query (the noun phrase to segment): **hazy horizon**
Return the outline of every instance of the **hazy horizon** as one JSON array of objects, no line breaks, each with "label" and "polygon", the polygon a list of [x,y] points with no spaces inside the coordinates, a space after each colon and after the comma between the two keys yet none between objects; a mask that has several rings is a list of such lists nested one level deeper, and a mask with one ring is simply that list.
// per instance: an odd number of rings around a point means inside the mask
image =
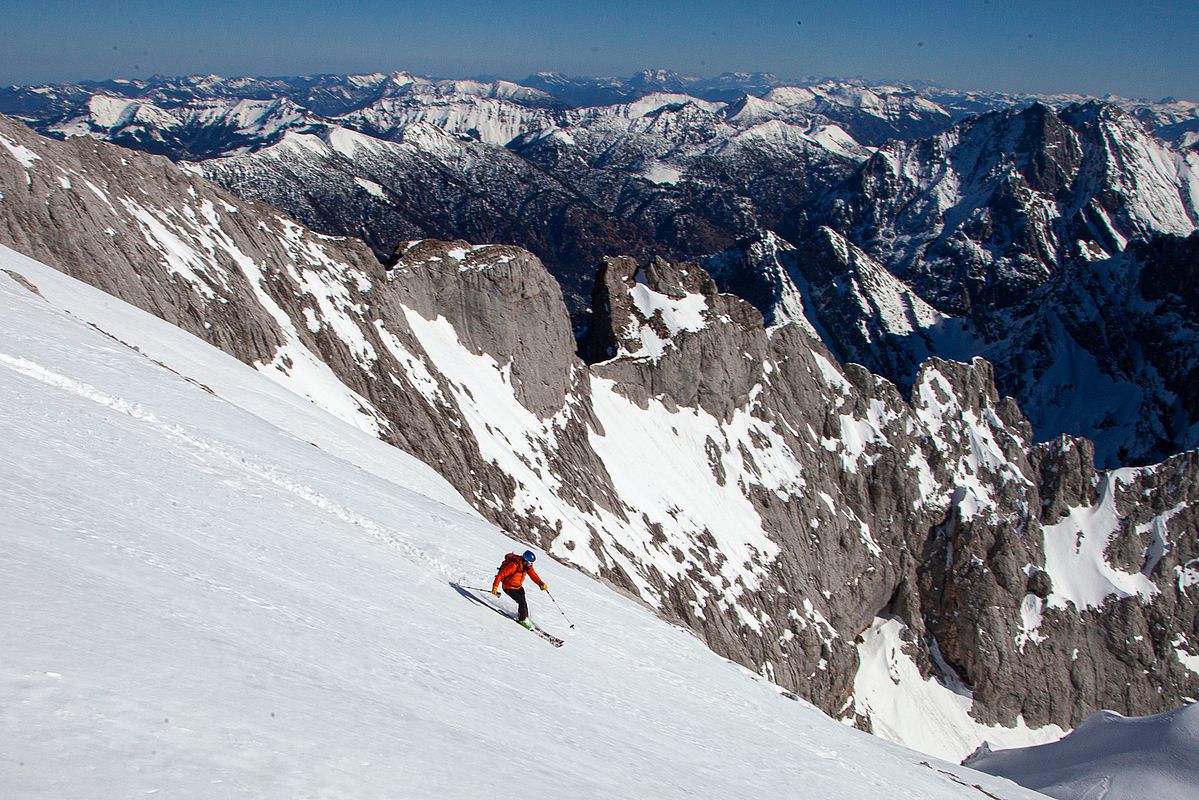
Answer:
[{"label": "hazy horizon", "polygon": [[517,81],[541,70],[576,76],[629,76],[650,65],[707,77],[726,72],[765,72],[800,82],[817,76],[905,84],[927,83],[960,89],[1014,93],[1071,93],[1153,99],[1168,96],[1199,101],[1199,2],[1151,0],[1134,5],[1106,0],[1058,0],[1050,5],[1026,0],[927,0],[902,4],[865,0],[842,0],[832,14],[824,4],[763,0],[732,5],[711,0],[662,0],[649,6],[626,0],[586,4],[526,0],[520,3],[471,0],[432,7],[422,3],[369,0],[351,5],[302,0],[284,8],[215,1],[199,7],[174,0],[129,0],[118,7],[95,0],[47,0],[9,10],[0,37],[0,85],[29,85],[165,75],[280,76],[408,71],[423,75],[460,78],[486,74]]},{"label": "hazy horizon", "polygon": [[384,69],[257,73],[241,71],[202,71],[171,73],[159,72],[137,75],[88,76],[65,80],[22,83],[0,83],[0,86],[23,88],[47,85],[103,83],[113,81],[127,81],[215,76],[225,80],[241,78],[264,79],[280,79],[310,77],[321,75],[339,76],[406,73],[418,78],[434,80],[454,80],[505,81],[519,84],[539,73],[561,74],[569,79],[588,80],[616,79],[628,80],[646,71],[668,71],[685,78],[707,80],[734,73],[771,75],[787,85],[808,85],[828,81],[863,84],[870,87],[889,86],[919,88],[933,87],[954,91],[1019,95],[1075,95],[1099,98],[1106,96],[1121,97],[1127,100],[1153,102],[1172,100],[1199,102],[1199,98],[1174,95],[1155,96],[1124,94],[1117,92],[1089,92],[1068,88],[1040,91],[1024,91],[948,83],[943,81],[914,78],[879,77],[858,75],[818,75],[796,76],[779,75],[768,70],[743,69],[704,73],[687,72],[659,66],[648,67],[621,74],[580,74],[551,69],[534,70],[520,75],[479,72],[468,74],[439,74],[401,67]]}]

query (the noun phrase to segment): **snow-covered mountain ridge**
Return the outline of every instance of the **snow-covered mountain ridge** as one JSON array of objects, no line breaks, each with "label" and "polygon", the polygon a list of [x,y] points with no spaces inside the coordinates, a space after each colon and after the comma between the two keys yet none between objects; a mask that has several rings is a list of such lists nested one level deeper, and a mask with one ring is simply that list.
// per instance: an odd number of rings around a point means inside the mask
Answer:
[{"label": "snow-covered mountain ridge", "polygon": [[1161,234],[1188,235],[1199,226],[1199,154],[1175,152],[1149,134],[1139,121],[1110,106],[1090,103],[1056,111],[1044,105],[972,119],[937,137],[909,143],[894,141],[879,149],[829,202],[833,224],[941,309],[961,313],[977,308],[1011,305],[1045,282],[1068,259],[1100,260],[1122,251],[1130,240]]},{"label": "snow-covered mountain ridge", "polygon": [[703,270],[664,261],[608,260],[601,275],[589,348],[604,359],[590,367],[578,358],[559,287],[534,257],[520,248],[432,242],[406,244],[388,272],[358,242],[316,235],[261,204],[247,203],[161,160],[82,140],[51,142],[14,123],[0,120],[0,235],[3,241],[158,314],[226,350],[343,419],[433,464],[483,514],[563,560],[613,582],[700,634],[710,646],[840,715],[902,739],[913,711],[895,698],[918,697],[915,708],[942,714],[938,737],[919,730],[920,746],[957,758],[985,739],[1022,743],[1048,735],[996,724],[1071,726],[1102,706],[1133,714],[1173,707],[1196,694],[1193,654],[1196,465],[1192,453],[1149,468],[1097,474],[1087,443],[1064,437],[1039,447],[1014,402],[998,395],[989,365],[930,361],[921,367],[911,399],[860,367],[843,365],[801,324],[767,329],[753,306],[718,290]]},{"label": "snow-covered mountain ridge", "polygon": [[[838,358],[858,361],[907,388],[927,355],[963,360],[980,355],[995,363],[1000,390],[1017,398],[1042,442],[1064,433],[1092,437],[1102,466],[1149,463],[1197,445],[1199,418],[1188,406],[1189,367],[1199,356],[1189,344],[1170,348],[1170,357],[1148,363],[1126,343],[1161,339],[1143,301],[1119,290],[1094,297],[1101,261],[1119,270],[1130,242],[1191,234],[1199,217],[1199,156],[1185,141],[1199,105],[1168,99],[1156,104],[1111,97],[997,95],[831,81],[788,85],[771,75],[728,75],[711,82],[653,69],[628,80],[581,81],[551,74],[532,75],[526,87],[503,81],[431,80],[406,73],[266,79],[224,79],[213,76],[5,90],[0,108],[16,111],[53,136],[86,135],[180,159],[243,197],[264,200],[324,234],[357,236],[388,264],[400,243],[421,238],[514,244],[532,251],[560,281],[578,333],[586,327],[594,268],[608,254],[734,264],[769,236],[818,264],[790,271],[858,270],[824,246],[827,229],[872,261],[870,282],[886,295],[843,306],[844,292],[820,291],[808,297],[809,312],[830,321],[817,332]],[[914,310],[912,336],[892,333],[894,299],[941,315],[933,328],[918,323],[932,312]],[[1082,375],[1109,388],[1079,401]],[[726,289],[758,284],[753,275],[721,280]],[[769,318],[768,297],[752,299]],[[1047,296],[1070,306],[1057,314]],[[1116,321],[1116,335],[1094,335]],[[1096,299],[1092,307],[1075,301],[1080,294]]]},{"label": "snow-covered mountain ridge", "polygon": [[466,97],[507,101],[526,108],[579,109],[627,104],[658,93],[684,96],[709,103],[739,106],[747,100],[760,108],[781,106],[822,115],[847,128],[861,141],[877,145],[890,138],[911,139],[931,135],[966,117],[991,111],[1019,108],[1039,103],[1059,108],[1096,100],[1118,107],[1148,124],[1173,143],[1199,123],[1199,103],[1171,98],[1154,101],[1113,96],[1096,97],[1077,94],[1018,94],[971,91],[927,85],[904,86],[830,79],[787,81],[765,73],[729,73],[710,80],[659,70],[647,70],[631,78],[582,78],[553,73],[538,73],[516,82],[492,79],[434,79],[405,72],[284,77],[156,76],[147,79],[94,81],[53,85],[0,87],[0,111],[47,125],[89,116],[105,127],[87,108],[92,97],[137,100],[160,109],[180,108],[195,99],[206,102],[283,99],[328,118],[372,108],[378,102],[451,103]]}]

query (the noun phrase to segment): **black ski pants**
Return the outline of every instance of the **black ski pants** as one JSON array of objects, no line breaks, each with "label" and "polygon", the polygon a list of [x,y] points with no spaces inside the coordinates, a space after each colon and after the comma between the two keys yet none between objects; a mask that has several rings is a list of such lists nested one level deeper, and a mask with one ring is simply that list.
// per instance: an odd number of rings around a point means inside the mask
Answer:
[{"label": "black ski pants", "polygon": [[503,592],[517,602],[518,606],[518,615],[517,620],[522,621],[526,620],[528,616],[528,606],[524,586],[516,589],[511,589],[504,587]]}]

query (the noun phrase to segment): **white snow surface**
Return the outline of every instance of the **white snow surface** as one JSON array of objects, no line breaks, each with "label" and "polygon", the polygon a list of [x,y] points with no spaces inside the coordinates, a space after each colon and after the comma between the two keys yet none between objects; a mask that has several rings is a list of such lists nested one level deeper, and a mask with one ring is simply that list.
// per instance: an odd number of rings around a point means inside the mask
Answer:
[{"label": "white snow surface", "polygon": [[673,185],[678,183],[682,178],[683,174],[683,170],[677,167],[657,161],[655,161],[646,165],[642,174],[645,179],[653,183],[660,185]]},{"label": "white snow surface", "polygon": [[[1145,574],[1123,572],[1107,562],[1105,554],[1111,539],[1119,530],[1120,519],[1115,504],[1115,493],[1122,471],[1118,470],[1104,475],[1099,490],[1099,499],[1093,507],[1071,508],[1066,517],[1056,524],[1044,526],[1045,568],[1052,580],[1053,590],[1047,601],[1050,607],[1065,608],[1072,604],[1076,610],[1102,607],[1108,596],[1126,597],[1138,594],[1147,600],[1158,592],[1153,583]],[[1164,528],[1166,519],[1159,524]]]},{"label": "white snow surface", "polygon": [[959,761],[975,750],[980,739],[994,746],[1014,746],[1058,740],[1066,731],[1055,725],[1031,729],[1021,719],[1013,728],[979,723],[968,714],[973,702],[971,691],[953,674],[946,674],[941,681],[922,677],[919,668],[904,648],[905,625],[896,618],[877,618],[863,634],[858,649],[861,665],[854,682],[854,708],[859,713],[869,713],[874,723],[875,733],[891,740],[921,741],[925,751],[949,760]]},{"label": "white snow surface", "polygon": [[358,185],[371,195],[380,199],[386,199],[386,195],[383,188],[379,184],[369,180],[358,177],[355,177],[354,180]]},{"label": "white snow surface", "polygon": [[[655,291],[649,287],[642,272],[638,272],[634,285],[630,287],[630,296],[641,317],[632,316],[627,329],[622,332],[622,337],[630,342],[639,342],[639,347],[632,351],[622,346],[620,355],[656,361],[662,357],[667,349],[674,347],[673,338],[684,332],[698,332],[709,325],[707,301],[703,295],[686,293],[679,297],[672,297]],[[648,321],[658,320],[668,333],[667,337],[662,337]]]},{"label": "white snow surface", "polygon": [[587,798],[749,796],[960,798],[1032,798],[1032,791],[915,753],[843,726],[707,650],[697,639],[592,579],[543,557],[539,568],[575,629],[542,594],[532,598],[535,619],[569,641],[557,650],[453,589],[451,580],[485,585],[505,551],[522,546],[483,520],[432,470],[192,336],[35,262],[0,247],[0,486],[0,603],[4,609],[4,657],[0,664],[0,788],[13,798],[258,798],[481,797],[517,774],[540,795]]},{"label": "white snow surface", "polygon": [[8,152],[10,156],[16,160],[27,170],[32,169],[40,157],[29,148],[16,143],[4,136],[0,136],[0,142]]},{"label": "white snow surface", "polygon": [[672,336],[684,331],[691,332],[701,330],[708,325],[704,314],[707,309],[706,299],[701,294],[685,294],[679,298],[671,297],[650,289],[648,284],[639,279],[632,288],[630,293],[637,308],[645,318],[650,319],[659,315]]},{"label": "white snow surface", "polygon": [[1098,711],[1067,736],[1056,742],[1034,747],[983,753],[969,762],[973,767],[993,774],[1006,776],[1061,800],[1132,800],[1142,798],[1169,798],[1173,800],[1192,800],[1199,797],[1199,704],[1191,704],[1182,708],[1149,717],[1129,718],[1110,711]]}]

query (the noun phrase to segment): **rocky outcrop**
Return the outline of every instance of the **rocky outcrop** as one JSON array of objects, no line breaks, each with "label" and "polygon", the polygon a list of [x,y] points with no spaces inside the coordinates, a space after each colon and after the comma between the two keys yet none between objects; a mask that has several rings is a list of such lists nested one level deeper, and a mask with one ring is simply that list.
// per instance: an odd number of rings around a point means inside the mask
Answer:
[{"label": "rocky outcrop", "polygon": [[[1194,652],[1189,645],[1197,618],[1195,600],[1186,590],[1194,569],[1195,458],[1189,453],[1155,467],[1104,474],[1070,485],[1091,470],[1082,449],[1063,440],[1034,450],[1043,470],[1052,461],[1050,482],[1040,487],[1045,513],[1042,522],[1009,518],[997,524],[954,525],[938,533],[952,560],[927,559],[923,572],[925,590],[945,598],[944,606],[928,614],[929,629],[947,662],[954,666],[973,688],[980,718],[1007,722],[1019,716],[1028,722],[1076,725],[1097,708],[1170,708],[1190,701],[1194,675],[1184,664]],[[1102,553],[1111,574],[1099,575],[1076,556],[1090,548]],[[1106,579],[1112,594],[1094,594],[1095,582]],[[1073,572],[1065,570],[1073,549]],[[1102,524],[1087,525],[1106,514]]]},{"label": "rocky outcrop", "polygon": [[446,243],[424,240],[405,246],[393,265],[390,279],[398,304],[431,320],[444,316],[468,351],[491,356],[499,365],[509,364],[511,383],[519,403],[545,420],[561,409],[569,393],[575,389],[576,358],[569,320],[562,315],[563,297],[560,288],[536,258],[524,250],[512,247],[472,246],[463,241]]},{"label": "rocky outcrop", "polygon": [[[723,420],[747,403],[759,376],[766,353],[760,318],[751,306],[732,295],[718,293],[713,279],[696,264],[675,265],[659,258],[643,265],[628,257],[604,259],[592,303],[598,310],[589,331],[594,374],[613,380],[643,405],[650,397],[664,399],[677,406],[698,407]],[[709,325],[713,317],[724,324]]]},{"label": "rocky outcrop", "polygon": [[906,389],[912,385],[921,363],[941,349],[938,339],[954,322],[921,299],[913,290],[837,232],[822,226],[798,248],[771,233],[746,240],[733,249],[701,260],[722,289],[751,301],[771,326],[796,322],[822,341],[842,363],[861,363]]}]

